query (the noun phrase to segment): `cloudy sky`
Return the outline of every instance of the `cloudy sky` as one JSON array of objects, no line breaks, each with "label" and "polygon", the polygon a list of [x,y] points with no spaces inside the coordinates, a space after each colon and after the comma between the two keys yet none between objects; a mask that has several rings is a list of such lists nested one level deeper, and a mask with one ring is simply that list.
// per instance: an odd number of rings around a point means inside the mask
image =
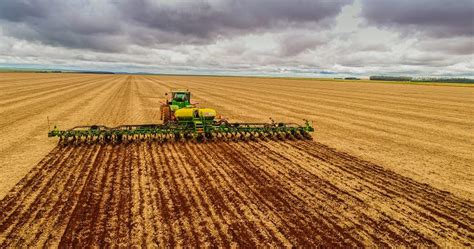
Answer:
[{"label": "cloudy sky", "polygon": [[268,75],[315,76],[392,74],[401,75],[474,77],[474,0],[241,0],[214,0],[164,1],[142,0],[0,0],[0,66],[127,71],[136,72]]}]

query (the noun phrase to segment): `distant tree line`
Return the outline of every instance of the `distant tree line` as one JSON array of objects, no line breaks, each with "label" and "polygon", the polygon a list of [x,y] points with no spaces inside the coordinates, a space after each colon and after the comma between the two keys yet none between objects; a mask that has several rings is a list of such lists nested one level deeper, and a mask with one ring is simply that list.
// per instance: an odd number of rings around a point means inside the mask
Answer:
[{"label": "distant tree line", "polygon": [[456,83],[474,83],[474,79],[464,78],[444,78],[424,77],[420,77],[416,78],[408,76],[370,76],[369,78],[370,80],[389,81],[400,81],[421,82],[435,82]]},{"label": "distant tree line", "polygon": [[370,80],[388,81],[411,81],[412,79],[412,77],[406,76],[370,76]]},{"label": "distant tree line", "polygon": [[62,73],[62,71],[54,70],[52,71],[37,71],[35,72],[42,73]]},{"label": "distant tree line", "polygon": [[474,79],[464,78],[417,78],[412,80],[414,82],[439,82],[456,83],[474,83]]},{"label": "distant tree line", "polygon": [[79,71],[78,73],[93,74],[115,74],[114,72],[104,71]]}]

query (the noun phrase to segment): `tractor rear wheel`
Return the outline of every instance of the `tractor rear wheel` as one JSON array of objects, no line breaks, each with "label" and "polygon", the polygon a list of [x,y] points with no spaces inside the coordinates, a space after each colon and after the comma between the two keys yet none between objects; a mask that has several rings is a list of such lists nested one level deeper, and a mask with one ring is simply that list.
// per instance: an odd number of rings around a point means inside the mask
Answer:
[{"label": "tractor rear wheel", "polygon": [[168,123],[171,119],[171,111],[169,106],[166,105],[161,107],[161,116],[163,121],[163,125],[164,124]]}]

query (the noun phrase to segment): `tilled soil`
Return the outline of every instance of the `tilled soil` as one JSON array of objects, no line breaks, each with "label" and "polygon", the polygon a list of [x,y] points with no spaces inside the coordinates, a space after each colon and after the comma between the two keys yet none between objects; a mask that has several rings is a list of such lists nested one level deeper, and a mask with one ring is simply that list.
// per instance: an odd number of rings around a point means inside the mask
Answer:
[{"label": "tilled soil", "polygon": [[200,102],[199,106],[214,108],[220,114],[232,121],[255,122],[269,122],[269,116],[278,122],[304,123],[303,119],[314,121],[316,131],[313,136],[317,141],[355,156],[382,166],[399,174],[467,199],[474,200],[474,155],[473,151],[474,131],[474,87],[470,85],[439,85],[385,84],[362,80],[355,82],[350,81],[231,77],[123,75],[14,73],[0,73],[0,200],[46,155],[56,146],[58,140],[46,138],[47,131],[55,125],[62,129],[68,129],[78,125],[102,124],[111,127],[123,124],[160,123],[159,107],[170,88],[183,88],[191,90],[193,101]]},{"label": "tilled soil", "polygon": [[173,143],[139,142],[124,144],[90,144],[57,146],[12,189],[0,203],[0,247],[21,247],[60,246],[64,247],[153,245],[162,246],[263,246],[303,246],[360,247],[369,245],[384,246],[435,246],[474,247],[474,203],[400,175],[375,164],[336,150],[315,141],[260,141],[256,142]]}]

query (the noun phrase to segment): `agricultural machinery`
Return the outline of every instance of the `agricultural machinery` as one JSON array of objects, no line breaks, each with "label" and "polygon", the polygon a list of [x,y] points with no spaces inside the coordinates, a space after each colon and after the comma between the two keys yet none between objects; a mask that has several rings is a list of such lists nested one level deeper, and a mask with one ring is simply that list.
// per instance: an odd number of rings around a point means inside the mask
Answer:
[{"label": "agricultural machinery", "polygon": [[232,123],[218,115],[214,109],[208,108],[201,108],[191,102],[191,91],[176,89],[166,94],[166,100],[160,107],[160,111],[162,123],[158,124],[121,125],[116,127],[108,127],[103,125],[77,126],[71,129],[65,130],[59,130],[56,126],[48,132],[48,137],[59,137],[62,142],[77,141],[111,141],[120,142],[124,140],[145,139],[149,139],[161,141],[181,141],[192,140],[198,142],[204,142],[210,140],[226,140],[230,139],[234,140],[277,139],[312,139],[309,133],[315,131],[311,122],[306,120],[304,125],[300,125],[292,123],[276,123],[270,118],[272,122],[266,123]]}]

